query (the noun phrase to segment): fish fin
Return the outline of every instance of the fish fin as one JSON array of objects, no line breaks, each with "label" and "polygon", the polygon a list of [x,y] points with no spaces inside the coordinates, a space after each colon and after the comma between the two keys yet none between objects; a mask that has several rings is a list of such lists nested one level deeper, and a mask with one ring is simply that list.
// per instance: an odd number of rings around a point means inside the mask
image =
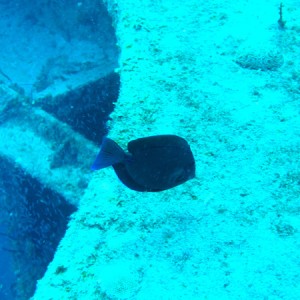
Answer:
[{"label": "fish fin", "polygon": [[141,185],[140,185],[134,181],[134,180],[129,174],[125,164],[115,164],[113,167],[118,177],[123,184],[129,188],[136,191],[140,191],[142,192],[147,191],[146,188]]},{"label": "fish fin", "polygon": [[115,142],[114,141],[110,139],[105,137],[106,138],[103,138],[102,144],[99,152],[92,166],[91,167],[92,170],[97,170],[111,166],[118,163],[122,162],[126,159],[126,155],[122,148]]}]

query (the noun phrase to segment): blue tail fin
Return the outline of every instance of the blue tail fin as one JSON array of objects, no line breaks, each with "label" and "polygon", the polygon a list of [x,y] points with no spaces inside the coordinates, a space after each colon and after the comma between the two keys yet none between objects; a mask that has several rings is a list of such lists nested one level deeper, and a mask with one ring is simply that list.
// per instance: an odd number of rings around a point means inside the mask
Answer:
[{"label": "blue tail fin", "polygon": [[92,170],[97,170],[111,166],[117,163],[119,163],[125,160],[126,156],[125,152],[123,150],[119,145],[112,140],[110,139],[105,137],[103,139],[99,154],[97,156],[92,166],[91,167]]}]

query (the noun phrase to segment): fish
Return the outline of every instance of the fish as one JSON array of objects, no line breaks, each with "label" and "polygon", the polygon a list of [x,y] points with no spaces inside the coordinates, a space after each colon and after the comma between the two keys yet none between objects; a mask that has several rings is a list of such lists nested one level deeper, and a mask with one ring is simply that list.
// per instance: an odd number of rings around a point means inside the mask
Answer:
[{"label": "fish", "polygon": [[187,141],[183,138],[176,135],[158,135],[154,136],[145,137],[130,141],[127,146],[127,152],[122,149],[117,143],[108,137],[104,137],[98,154],[91,168],[93,170],[98,170],[112,166],[116,174],[122,183],[130,189],[139,192],[160,192],[174,187],[184,183],[189,180],[194,178],[196,169],[194,157]]}]

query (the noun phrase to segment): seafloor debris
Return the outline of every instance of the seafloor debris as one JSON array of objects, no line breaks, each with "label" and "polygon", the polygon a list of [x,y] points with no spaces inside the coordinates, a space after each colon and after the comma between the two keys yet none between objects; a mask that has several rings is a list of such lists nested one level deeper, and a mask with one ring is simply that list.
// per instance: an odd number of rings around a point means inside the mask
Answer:
[{"label": "seafloor debris", "polygon": [[236,60],[237,64],[244,68],[256,70],[268,71],[269,70],[273,71],[278,69],[279,68],[283,65],[284,61],[283,55],[278,51],[274,50],[261,50],[263,49],[256,50],[252,50],[252,48],[249,52],[249,50],[239,54]]}]

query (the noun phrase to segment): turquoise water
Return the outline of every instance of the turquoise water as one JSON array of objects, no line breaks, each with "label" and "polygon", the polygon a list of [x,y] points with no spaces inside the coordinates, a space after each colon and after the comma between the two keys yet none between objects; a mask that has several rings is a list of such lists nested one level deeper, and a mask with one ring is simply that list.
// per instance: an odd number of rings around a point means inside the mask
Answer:
[{"label": "turquoise water", "polygon": [[[231,1],[121,0],[51,1],[27,2],[19,0],[12,3],[0,2],[1,25],[0,72],[0,265],[0,300],[31,299],[37,300],[76,299],[144,300],[161,299],[233,299],[296,300],[300,299],[299,230],[299,144],[300,121],[299,116],[299,3],[295,1]],[[196,176],[171,189],[154,193],[131,190],[121,183],[111,167],[92,172],[90,168],[98,152],[103,136],[107,135],[125,150],[129,141],[160,134],[170,134],[183,137],[191,148],[196,164]],[[171,174],[173,179],[181,173],[177,170]]]},{"label": "turquoise water", "polygon": [[[80,194],[87,185],[91,164],[94,154],[89,148],[96,149],[107,129],[106,122],[118,95],[119,85],[119,77],[111,71],[117,64],[116,41],[109,16],[98,1],[86,1],[83,6],[75,1],[42,1],[38,3],[22,1],[7,2],[2,0],[0,4],[1,24],[0,102],[1,112],[0,156],[1,172],[1,194],[0,269],[2,270],[0,280],[0,299],[27,299],[33,295],[37,280],[43,276],[65,231],[71,213],[75,211]],[[67,169],[73,169],[73,177]],[[79,141],[75,136],[82,136]],[[82,152],[77,150],[82,146]]]}]

